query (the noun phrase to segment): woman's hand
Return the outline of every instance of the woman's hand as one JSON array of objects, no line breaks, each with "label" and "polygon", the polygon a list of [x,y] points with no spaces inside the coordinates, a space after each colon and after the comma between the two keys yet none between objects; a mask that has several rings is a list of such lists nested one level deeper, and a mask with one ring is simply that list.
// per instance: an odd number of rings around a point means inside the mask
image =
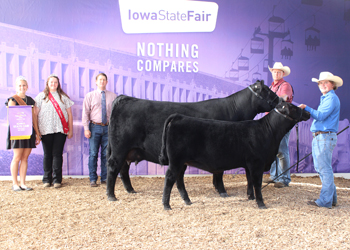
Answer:
[{"label": "woman's hand", "polygon": [[70,139],[73,137],[73,131],[71,130],[70,129],[67,136],[69,140]]},{"label": "woman's hand", "polygon": [[41,140],[41,135],[42,134],[38,133],[36,135],[36,140],[35,145],[39,145]]}]

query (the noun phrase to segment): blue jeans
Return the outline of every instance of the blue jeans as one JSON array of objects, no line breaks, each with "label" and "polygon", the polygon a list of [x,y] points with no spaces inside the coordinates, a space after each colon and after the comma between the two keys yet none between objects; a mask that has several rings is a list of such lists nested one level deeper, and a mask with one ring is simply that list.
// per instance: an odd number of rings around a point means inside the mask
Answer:
[{"label": "blue jeans", "polygon": [[89,174],[90,182],[95,181],[97,181],[98,178],[97,173],[97,164],[99,149],[101,146],[101,181],[106,181],[107,175],[106,163],[107,159],[106,160],[106,155],[108,140],[108,126],[103,126],[97,125],[90,123],[89,128],[91,132],[91,136],[89,140],[89,161],[88,165],[89,169]]},{"label": "blue jeans", "polygon": [[333,203],[337,203],[337,198],[336,187],[334,183],[334,179],[332,165],[332,154],[337,142],[337,136],[335,132],[330,134],[320,134],[313,139],[312,144],[312,152],[314,167],[321,179],[322,185],[320,196],[315,202],[316,202],[318,206],[331,208]]},{"label": "blue jeans", "polygon": [[[270,173],[270,179],[275,181],[276,182],[281,182],[288,186],[291,181],[290,172],[290,170],[286,171],[290,167],[289,146],[288,148],[289,142],[290,131],[291,132],[290,130],[282,139],[279,147],[276,161],[274,161],[271,166]],[[277,162],[278,167],[276,172],[276,162]],[[278,175],[282,174],[281,176],[276,179],[275,179]],[[285,172],[284,174],[281,173]]]}]

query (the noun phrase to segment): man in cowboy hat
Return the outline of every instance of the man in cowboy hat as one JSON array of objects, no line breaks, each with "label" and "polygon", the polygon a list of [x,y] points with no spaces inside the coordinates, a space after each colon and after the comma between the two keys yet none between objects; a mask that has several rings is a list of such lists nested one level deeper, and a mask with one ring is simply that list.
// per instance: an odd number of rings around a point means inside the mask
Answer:
[{"label": "man in cowboy hat", "polygon": [[336,187],[334,183],[334,179],[332,165],[332,154],[337,142],[337,136],[336,132],[338,131],[340,110],[340,101],[338,97],[335,93],[335,90],[339,87],[343,85],[343,81],[340,77],[336,76],[329,72],[321,72],[319,78],[320,79],[312,78],[312,82],[317,82],[322,95],[320,99],[320,104],[316,110],[315,110],[304,104],[300,104],[299,107],[309,112],[310,112],[312,118],[314,119],[310,128],[313,135],[312,148],[312,153],[315,170],[318,172],[322,183],[322,187],[319,199],[310,201],[306,203],[314,206],[331,208],[337,205],[337,198]]},{"label": "man in cowboy hat", "polygon": [[[263,180],[266,183],[275,183],[273,187],[280,188],[287,187],[291,181],[289,168],[290,166],[289,149],[288,145],[289,141],[290,130],[283,138],[280,144],[275,162],[272,163],[270,171],[270,177]],[[282,78],[290,75],[290,68],[287,66],[283,66],[282,62],[276,62],[271,69],[269,66],[269,69],[272,74],[273,81],[270,87],[271,90],[275,92],[278,96],[282,98],[287,102],[291,103],[293,99],[293,90],[291,85]]]}]

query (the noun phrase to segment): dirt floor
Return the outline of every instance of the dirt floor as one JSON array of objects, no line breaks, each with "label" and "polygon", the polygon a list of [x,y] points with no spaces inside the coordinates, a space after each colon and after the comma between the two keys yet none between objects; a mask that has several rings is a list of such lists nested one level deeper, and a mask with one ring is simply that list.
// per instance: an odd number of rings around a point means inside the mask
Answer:
[{"label": "dirt floor", "polygon": [[173,190],[170,203],[172,207],[172,211],[164,211],[161,201],[164,178],[160,177],[149,178],[143,177],[135,177],[131,180],[137,194],[129,194],[125,191],[119,178],[116,185],[116,202],[107,201],[105,186],[90,188],[88,178],[80,179],[64,179],[62,188],[43,188],[41,181],[28,181],[27,185],[33,187],[35,191],[25,191],[17,192],[11,191],[11,181],[0,181],[0,249],[183,249],[350,249],[350,180],[339,178],[335,180],[338,196],[338,206],[332,209],[314,207],[306,204],[307,201],[318,197],[321,185],[319,177],[311,177],[307,178],[292,176],[292,182],[289,188],[276,189],[271,184],[262,191],[267,210],[258,209],[255,201],[249,201],[246,197],[246,180],[244,175],[224,175],[224,182],[230,198],[221,198],[214,190],[211,176],[185,177],[186,186],[193,205],[185,206],[175,186]]}]

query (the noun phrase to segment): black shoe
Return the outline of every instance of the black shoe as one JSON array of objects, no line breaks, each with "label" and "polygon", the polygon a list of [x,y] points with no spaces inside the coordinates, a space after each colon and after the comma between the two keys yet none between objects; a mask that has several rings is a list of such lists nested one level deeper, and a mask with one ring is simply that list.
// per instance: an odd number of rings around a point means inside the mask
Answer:
[{"label": "black shoe", "polygon": [[316,202],[312,200],[313,201],[308,201],[307,204],[313,206],[319,207]]},{"label": "black shoe", "polygon": [[101,181],[100,185],[101,184],[102,185],[106,185],[106,181]]},{"label": "black shoe", "polygon": [[20,186],[21,189],[27,191],[31,191],[34,189],[26,186],[24,186],[24,187]]}]

